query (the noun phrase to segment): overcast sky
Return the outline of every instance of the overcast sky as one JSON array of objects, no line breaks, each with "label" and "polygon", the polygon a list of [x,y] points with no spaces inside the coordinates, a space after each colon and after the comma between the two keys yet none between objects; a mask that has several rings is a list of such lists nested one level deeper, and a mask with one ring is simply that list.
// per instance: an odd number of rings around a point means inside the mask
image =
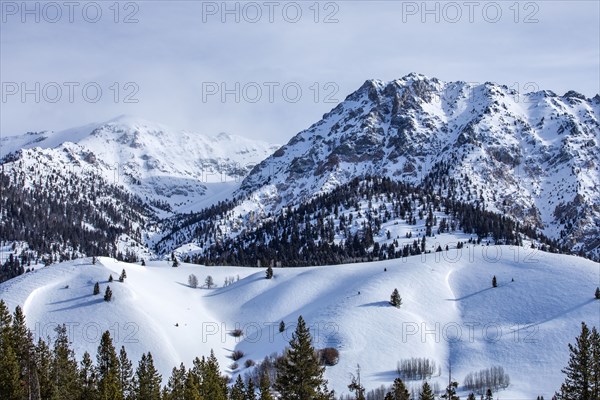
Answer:
[{"label": "overcast sky", "polygon": [[115,2],[28,3],[25,11],[22,1],[2,1],[0,68],[2,87],[0,131],[3,136],[31,131],[56,130],[107,120],[121,114],[130,114],[178,128],[209,134],[228,132],[281,144],[319,119],[367,79],[395,80],[413,71],[448,81],[497,82],[525,91],[549,89],[561,94],[572,89],[591,97],[600,91],[600,1],[471,2],[452,2],[361,1],[227,2],[173,1]]}]

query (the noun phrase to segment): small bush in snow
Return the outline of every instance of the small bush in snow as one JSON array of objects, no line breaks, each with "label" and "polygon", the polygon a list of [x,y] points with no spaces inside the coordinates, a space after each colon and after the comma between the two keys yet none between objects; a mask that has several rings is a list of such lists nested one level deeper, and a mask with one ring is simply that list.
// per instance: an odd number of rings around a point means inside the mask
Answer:
[{"label": "small bush in snow", "polygon": [[399,309],[402,304],[402,300],[397,289],[394,289],[390,299],[390,304],[395,307]]},{"label": "small bush in snow", "polygon": [[337,349],[329,347],[331,348],[326,348],[318,350],[318,354],[319,360],[321,365],[331,366],[336,365],[339,361],[339,352]]},{"label": "small bush in snow", "polygon": [[240,329],[234,329],[230,334],[232,335],[230,336],[237,337],[235,338],[243,336],[243,331]]},{"label": "small bush in snow", "polygon": [[249,368],[254,366],[256,364],[254,360],[250,359],[247,359],[244,364],[245,368]]},{"label": "small bush in snow", "polygon": [[239,350],[236,350],[232,352],[231,359],[234,359],[232,360],[237,361],[244,357],[245,353],[243,351]]}]

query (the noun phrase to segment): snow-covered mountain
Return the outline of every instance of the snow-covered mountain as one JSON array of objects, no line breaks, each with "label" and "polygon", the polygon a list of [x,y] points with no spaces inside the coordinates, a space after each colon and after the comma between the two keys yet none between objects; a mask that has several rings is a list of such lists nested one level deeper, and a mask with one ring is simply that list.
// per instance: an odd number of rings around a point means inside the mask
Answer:
[{"label": "snow-covered mountain", "polygon": [[40,158],[51,159],[58,170],[64,167],[76,173],[91,170],[105,177],[107,182],[119,185],[147,201],[167,204],[174,211],[188,212],[201,209],[216,199],[225,198],[238,186],[244,176],[257,164],[279,147],[270,144],[224,133],[213,136],[184,131],[179,131],[160,124],[128,116],[122,116],[104,123],[89,125],[57,132],[32,132],[24,135],[3,137],[0,143],[3,156],[23,149],[20,155],[22,160]]},{"label": "snow-covered mountain", "polygon": [[[258,363],[274,352],[281,353],[291,337],[298,315],[302,315],[312,330],[316,348],[333,347],[340,352],[339,363],[326,369],[326,378],[338,395],[346,393],[350,377],[360,363],[362,383],[369,389],[390,384],[396,376],[397,361],[414,357],[431,359],[441,368],[441,375],[431,379],[433,387],[443,388],[448,381],[448,365],[452,365],[452,377],[461,384],[461,399],[467,396],[462,386],[467,374],[495,366],[502,366],[512,382],[506,390],[494,393],[496,399],[533,399],[541,395],[549,399],[565,377],[561,372],[568,360],[568,345],[578,335],[581,321],[597,326],[600,301],[593,298],[598,279],[598,264],[578,257],[546,253],[522,247],[470,245],[445,257],[433,254],[379,262],[308,268],[274,268],[274,279],[266,280],[264,269],[229,267],[208,267],[185,264],[173,269],[168,261],[152,261],[144,267],[101,257],[95,265],[87,258],[45,267],[0,284],[0,296],[12,309],[21,304],[35,337],[51,335],[57,323],[66,323],[79,361],[85,351],[96,354],[101,332],[109,329],[116,347],[125,346],[132,360],[138,360],[143,353],[151,351],[165,383],[174,367],[183,362],[189,367],[194,357],[208,354],[213,348],[224,371],[234,378],[252,371],[250,360]],[[212,289],[186,287],[189,274],[195,274],[202,283],[209,274],[218,286]],[[94,282],[99,282],[102,292],[109,284],[114,296],[109,304],[93,294]],[[399,310],[388,303],[394,287],[399,290],[403,303]],[[126,282],[107,283],[109,275],[118,276],[123,268],[127,274]],[[232,351],[243,351],[243,357],[233,366]],[[289,330],[283,333],[278,331],[279,321],[284,321]],[[240,328],[245,335],[236,339],[230,332]],[[421,380],[406,380],[409,387],[419,387]],[[491,284],[494,274],[499,282],[496,289]]]},{"label": "snow-covered mountain", "polygon": [[490,83],[476,85],[463,82],[446,82],[416,74],[389,82],[370,80],[307,130],[301,132],[259,165],[247,176],[237,194],[247,198],[266,213],[310,199],[358,176],[384,176],[428,187],[443,196],[481,205],[491,211],[499,212],[536,227],[543,233],[574,250],[600,256],[600,94],[591,99],[572,91],[560,96],[548,91],[520,94],[506,86]]}]

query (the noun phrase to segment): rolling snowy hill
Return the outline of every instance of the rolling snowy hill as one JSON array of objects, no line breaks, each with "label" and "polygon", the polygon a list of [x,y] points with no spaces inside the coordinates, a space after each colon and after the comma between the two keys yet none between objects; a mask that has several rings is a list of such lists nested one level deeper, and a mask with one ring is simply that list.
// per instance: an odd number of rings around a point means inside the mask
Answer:
[{"label": "rolling snowy hill", "polygon": [[[460,252],[452,251],[379,262],[315,268],[276,268],[273,280],[264,279],[264,269],[183,265],[173,269],[167,261],[151,262],[145,267],[101,257],[95,266],[85,259],[53,265],[0,284],[0,297],[12,307],[23,304],[30,328],[38,335],[51,334],[55,323],[68,323],[78,358],[86,350],[95,353],[101,331],[110,329],[117,346],[125,345],[134,360],[150,349],[166,381],[172,367],[183,361],[189,366],[193,357],[207,354],[214,349],[223,369],[232,375],[249,372],[243,366],[247,358],[260,362],[266,355],[283,350],[298,315],[303,315],[312,328],[316,347],[336,347],[340,352],[339,364],[327,368],[326,377],[338,394],[344,393],[357,364],[361,366],[363,383],[369,389],[389,384],[396,375],[397,361],[414,357],[427,357],[442,367],[442,375],[432,379],[441,387],[448,381],[447,368],[451,364],[454,378],[461,383],[467,373],[501,365],[510,376],[511,384],[498,398],[531,399],[541,395],[549,399],[562,380],[561,370],[568,360],[567,343],[572,342],[579,331],[581,321],[600,326],[600,302],[594,299],[594,290],[600,283],[600,265],[581,258],[546,253],[523,247],[469,245]],[[116,278],[124,268],[128,276],[124,283],[112,282],[113,301],[108,304],[91,292],[96,280],[104,292],[109,274]],[[202,284],[209,274],[219,287],[215,289],[193,289],[187,286],[188,275],[194,273]],[[404,301],[399,310],[387,304],[393,288],[398,288]],[[229,357],[235,349],[245,353],[236,370],[228,368],[233,362]],[[246,334],[240,339],[234,338],[230,332],[238,327]],[[282,335],[277,329],[279,321],[285,321],[289,330]],[[490,287],[493,274],[498,278],[498,288]],[[235,283],[222,287],[229,278]]]}]

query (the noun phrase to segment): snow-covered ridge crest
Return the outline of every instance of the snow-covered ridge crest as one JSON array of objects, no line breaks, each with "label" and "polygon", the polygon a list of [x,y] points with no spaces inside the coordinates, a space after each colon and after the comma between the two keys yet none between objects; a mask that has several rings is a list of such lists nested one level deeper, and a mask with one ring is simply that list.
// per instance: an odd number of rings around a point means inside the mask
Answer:
[{"label": "snow-covered ridge crest", "polygon": [[56,132],[41,132],[1,138],[2,156],[24,149],[29,149],[27,154],[39,153],[55,159],[57,163],[64,163],[66,159],[71,169],[92,169],[104,176],[108,181],[118,184],[148,200],[168,204],[171,209],[185,211],[201,209],[210,197],[228,196],[254,166],[274,151],[278,146],[225,133],[209,136],[193,132],[177,130],[161,124],[130,116],[121,116],[105,122]]},{"label": "snow-covered ridge crest", "polygon": [[446,82],[418,74],[411,74],[393,81],[369,80],[312,126],[296,135],[286,144],[254,169],[243,182],[237,195],[262,198],[255,194],[267,186],[271,193],[275,187],[278,194],[269,196],[273,201],[262,206],[274,211],[288,205],[308,200],[356,177],[365,175],[384,176],[416,184],[427,184],[445,196],[480,204],[490,210],[500,212],[537,227],[545,234],[574,249],[598,255],[600,231],[600,150],[600,95],[591,99],[571,91],[562,96],[546,90],[522,94],[506,86],[493,83]]}]

